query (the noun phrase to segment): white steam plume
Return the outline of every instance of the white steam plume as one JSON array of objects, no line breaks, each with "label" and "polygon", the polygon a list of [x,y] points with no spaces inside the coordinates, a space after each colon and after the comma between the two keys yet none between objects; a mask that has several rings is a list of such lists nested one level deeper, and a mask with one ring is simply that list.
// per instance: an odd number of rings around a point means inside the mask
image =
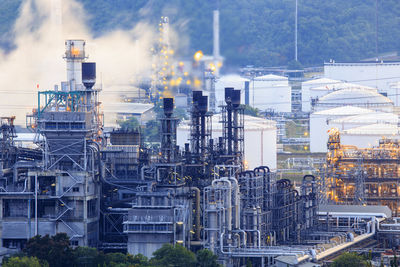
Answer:
[{"label": "white steam plume", "polygon": [[155,35],[153,27],[140,22],[131,30],[117,30],[95,38],[86,25],[86,17],[83,7],[73,0],[64,1],[58,0],[26,0],[22,5],[19,16],[14,27],[16,49],[7,54],[0,49],[0,116],[17,115],[17,124],[25,125],[25,114],[37,107],[37,89],[35,85],[39,84],[40,90],[51,90],[54,85],[66,80],[66,63],[62,58],[64,51],[64,41],[68,39],[86,39],[86,52],[89,56],[89,61],[95,61],[97,66],[98,85],[102,80],[103,88],[103,102],[111,99],[114,95],[106,89],[111,84],[126,84],[149,72],[151,65],[151,57],[149,53]]}]

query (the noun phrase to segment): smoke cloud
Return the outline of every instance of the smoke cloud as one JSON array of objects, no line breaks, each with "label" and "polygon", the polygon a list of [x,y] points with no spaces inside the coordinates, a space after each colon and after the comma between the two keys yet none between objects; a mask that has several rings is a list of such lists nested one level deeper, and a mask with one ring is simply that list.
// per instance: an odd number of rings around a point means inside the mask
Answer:
[{"label": "smoke cloud", "polygon": [[151,69],[151,60],[150,49],[156,37],[156,26],[140,23],[130,30],[116,30],[95,38],[87,26],[87,17],[82,6],[73,0],[64,1],[58,0],[27,0],[21,5],[20,15],[15,24],[14,31],[16,49],[8,53],[0,49],[0,116],[17,115],[16,124],[25,125],[25,115],[37,107],[37,85],[40,90],[51,90],[54,85],[66,80],[66,64],[62,57],[64,53],[64,41],[68,39],[86,39],[86,53],[89,57],[88,61],[95,61],[97,65],[97,86],[101,81],[103,90],[101,98],[103,102],[117,98],[118,93],[106,88],[115,88],[115,85],[132,83],[144,75],[148,75]]}]

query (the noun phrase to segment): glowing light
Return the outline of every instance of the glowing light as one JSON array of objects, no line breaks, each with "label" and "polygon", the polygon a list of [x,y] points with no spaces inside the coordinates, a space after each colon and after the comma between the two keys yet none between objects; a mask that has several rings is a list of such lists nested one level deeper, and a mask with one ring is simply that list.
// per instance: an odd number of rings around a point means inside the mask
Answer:
[{"label": "glowing light", "polygon": [[190,79],[189,81],[188,79],[186,82],[187,85],[190,85],[191,83]]},{"label": "glowing light", "polygon": [[167,90],[163,92],[163,97],[165,98],[169,98],[173,97],[172,93],[170,92],[172,91]]},{"label": "glowing light", "polygon": [[212,63],[209,64],[209,69],[213,71],[217,70],[216,69],[215,65]]},{"label": "glowing light", "polygon": [[200,50],[198,51],[194,54],[194,59],[195,61],[199,61],[203,56],[203,52]]},{"label": "glowing light", "polygon": [[80,52],[81,51],[77,48],[71,47],[71,55],[76,56],[78,56]]},{"label": "glowing light", "polygon": [[180,67],[184,66],[184,62],[181,61],[178,63]]},{"label": "glowing light", "polygon": [[188,76],[188,72],[184,72],[184,76]]},{"label": "glowing light", "polygon": [[197,79],[195,79],[194,82],[194,86],[196,87],[200,87],[201,85],[201,81]]}]

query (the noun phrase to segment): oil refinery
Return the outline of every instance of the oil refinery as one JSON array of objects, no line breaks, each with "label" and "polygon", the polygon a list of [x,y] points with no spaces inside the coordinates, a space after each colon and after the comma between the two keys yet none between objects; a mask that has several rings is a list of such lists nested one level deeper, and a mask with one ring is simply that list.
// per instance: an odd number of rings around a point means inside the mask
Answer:
[{"label": "oil refinery", "polygon": [[[380,249],[398,245],[395,236],[400,234],[397,221],[391,216],[398,216],[399,168],[399,145],[397,141],[386,139],[381,141],[378,147],[364,149],[340,144],[340,133],[332,130],[328,142],[328,151],[325,168],[316,175],[308,174],[296,185],[281,172],[278,179],[276,167],[259,166],[249,169],[245,167],[246,151],[246,136],[257,119],[245,118],[240,89],[224,87],[224,97],[217,120],[209,109],[208,96],[199,90],[192,90],[191,97],[190,119],[185,123],[187,140],[179,147],[177,135],[179,120],[175,115],[174,97],[162,97],[162,116],[160,123],[160,149],[151,149],[144,145],[142,131],[116,129],[106,132],[103,125],[104,120],[98,99],[101,92],[96,85],[96,64],[87,60],[85,40],[66,40],[65,45],[67,80],[52,90],[38,91],[38,105],[26,118],[27,126],[35,135],[32,147],[16,145],[17,135],[13,117],[2,117],[1,121],[0,236],[2,246],[11,249],[22,249],[29,238],[38,235],[67,233],[72,246],[90,246],[106,251],[124,251],[134,255],[140,253],[148,257],[165,243],[179,244],[195,251],[205,247],[218,256],[218,261],[225,266],[244,266],[250,259],[254,266],[318,266],[326,259],[354,246],[361,248],[371,244],[368,240],[380,240],[372,245]],[[261,157],[277,152],[267,146]],[[256,138],[252,142],[266,142],[270,139]],[[256,149],[253,143],[250,152]]]}]

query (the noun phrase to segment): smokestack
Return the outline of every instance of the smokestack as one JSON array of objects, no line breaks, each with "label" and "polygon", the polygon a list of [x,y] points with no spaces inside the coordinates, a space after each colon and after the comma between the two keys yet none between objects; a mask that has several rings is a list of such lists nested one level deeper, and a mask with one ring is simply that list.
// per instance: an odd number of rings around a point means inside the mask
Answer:
[{"label": "smokestack", "polygon": [[220,57],[219,36],[219,10],[217,6],[216,8],[213,12],[213,54],[214,60],[216,60]]},{"label": "smokestack", "polygon": [[66,50],[64,57],[66,61],[67,65],[67,81],[70,85],[70,90],[80,89],[82,86],[82,63],[85,58],[85,40],[68,40],[65,42]]},{"label": "smokestack", "polygon": [[241,90],[233,90],[231,94],[231,98],[233,107],[235,108],[239,107],[240,103]]},{"label": "smokestack", "polygon": [[201,96],[199,99],[198,104],[198,109],[199,111],[203,116],[206,112],[207,114],[208,108],[208,96]]},{"label": "smokestack", "polygon": [[249,105],[249,95],[250,87],[249,89],[250,83],[249,81],[245,81],[245,104],[248,105]]},{"label": "smokestack", "polygon": [[84,84],[85,88],[90,90],[94,85],[96,81],[96,63],[90,62],[83,62],[82,65],[82,83]]},{"label": "smokestack", "polygon": [[193,107],[198,108],[198,105],[199,101],[202,96],[202,91],[198,90],[196,90],[192,92],[193,96]]},{"label": "smokestack", "polygon": [[165,116],[170,118],[173,113],[174,103],[174,99],[172,98],[164,98],[163,100],[164,108],[163,106]]},{"label": "smokestack", "polygon": [[231,103],[232,99],[232,93],[234,89],[235,88],[230,87],[226,87],[225,90],[225,101],[227,104]]},{"label": "smokestack", "polygon": [[162,42],[169,50],[169,44],[170,46],[169,39],[169,18],[167,17],[162,17]]}]

